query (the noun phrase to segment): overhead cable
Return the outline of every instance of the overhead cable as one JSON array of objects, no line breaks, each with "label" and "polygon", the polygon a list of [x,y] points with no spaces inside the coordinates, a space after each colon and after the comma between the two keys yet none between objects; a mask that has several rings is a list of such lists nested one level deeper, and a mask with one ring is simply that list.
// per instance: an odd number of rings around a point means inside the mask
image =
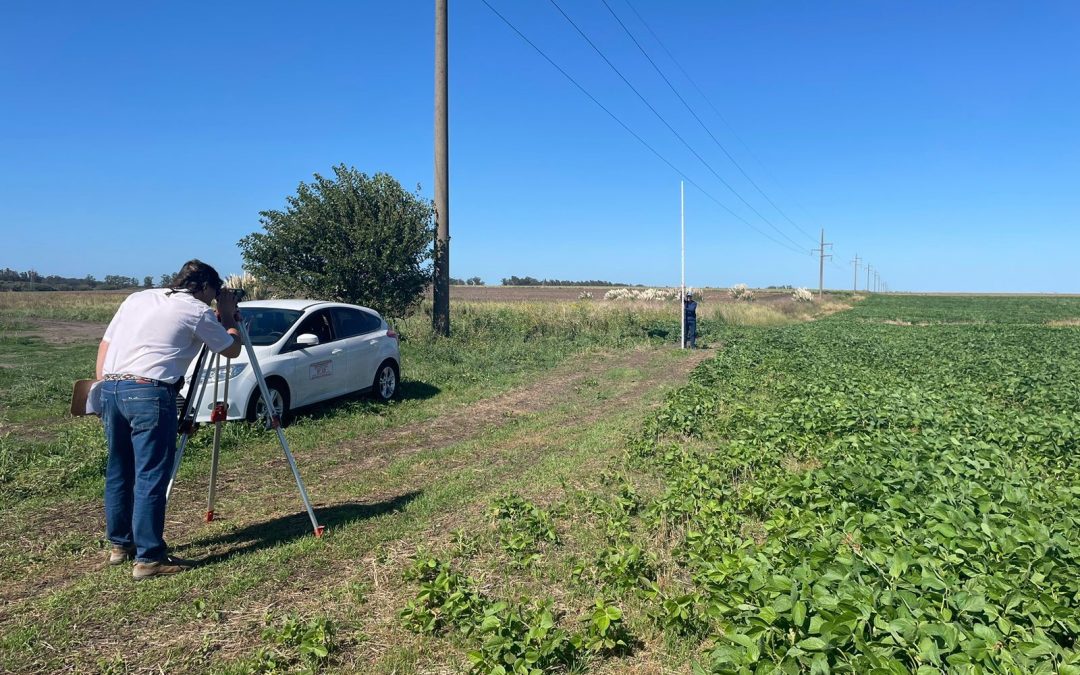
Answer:
[{"label": "overhead cable", "polygon": [[767,239],[786,249],[802,255],[804,251],[777,239],[748,221],[719,200],[671,162],[625,123],[579,83],[525,35],[511,22],[497,10],[486,0],[480,0],[484,4],[515,33],[576,87],[652,153],[680,176],[690,185],[694,187],[736,219]]},{"label": "overhead cable", "polygon": [[[771,173],[761,160],[755,155],[748,145],[737,133],[731,124],[717,108],[696,82],[683,67],[641,15],[630,2],[630,0],[623,0],[642,24],[671,60],[718,117],[725,125],[731,133],[747,152],[765,171],[778,185],[779,183],[775,176]],[[813,241],[816,239],[811,235],[793,220],[781,209],[747,176],[747,178],[780,214],[806,237]],[[742,171],[742,167],[735,163],[745,177],[746,173]],[[721,146],[726,155],[728,151]],[[798,202],[792,197],[793,201],[798,205]],[[607,5],[606,0],[603,4]],[[649,59],[651,63],[653,59]],[[607,8],[611,11],[610,7]]]},{"label": "overhead cable", "polygon": [[612,8],[606,0],[601,0],[609,12],[631,40],[687,110],[742,175],[773,208],[795,226],[800,232],[809,237],[806,233],[801,230],[747,173],[740,164],[717,138],[692,107],[684,98]]},{"label": "overhead cable", "polygon": [[775,231],[796,246],[801,245],[790,237],[762,214],[717,172],[708,161],[689,144],[638,90],[608,58],[560,6],[556,0],[548,0],[554,6],[589,45],[653,113],[706,168],[733,194],[748,208]]}]

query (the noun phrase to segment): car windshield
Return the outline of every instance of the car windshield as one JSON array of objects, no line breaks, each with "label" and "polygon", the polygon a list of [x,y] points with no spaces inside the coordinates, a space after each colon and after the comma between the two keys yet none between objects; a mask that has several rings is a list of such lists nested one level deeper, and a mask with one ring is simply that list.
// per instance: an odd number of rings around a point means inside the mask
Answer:
[{"label": "car windshield", "polygon": [[242,307],[239,311],[246,326],[253,346],[265,346],[273,344],[283,337],[303,313],[300,311],[275,308],[255,307]]}]

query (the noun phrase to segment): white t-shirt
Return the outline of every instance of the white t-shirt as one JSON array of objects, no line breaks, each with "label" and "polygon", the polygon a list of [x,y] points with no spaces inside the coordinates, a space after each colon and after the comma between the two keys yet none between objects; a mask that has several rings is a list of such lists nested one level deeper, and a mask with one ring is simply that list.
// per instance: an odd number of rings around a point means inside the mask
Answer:
[{"label": "white t-shirt", "polygon": [[123,302],[107,328],[103,339],[109,343],[103,367],[103,374],[129,374],[174,384],[183,375],[203,343],[218,354],[233,345],[233,338],[219,322],[210,307],[187,292],[175,292],[167,296],[168,289],[151,289],[132,294]]}]

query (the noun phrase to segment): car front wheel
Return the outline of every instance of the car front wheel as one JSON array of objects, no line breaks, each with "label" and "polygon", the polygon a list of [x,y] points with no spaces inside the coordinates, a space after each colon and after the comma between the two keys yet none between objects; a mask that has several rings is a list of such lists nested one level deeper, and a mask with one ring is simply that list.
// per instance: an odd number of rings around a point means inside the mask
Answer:
[{"label": "car front wheel", "polygon": [[[288,390],[279,383],[267,383],[270,397],[274,412],[281,421],[282,425],[285,425],[288,411],[289,399]],[[248,406],[247,418],[249,422],[260,422],[267,428],[270,428],[266,420],[267,410],[261,391],[257,389]]]},{"label": "car front wheel", "polygon": [[386,360],[379,367],[376,373],[372,387],[372,396],[378,400],[385,402],[390,400],[396,396],[398,392],[399,380],[399,373],[396,364],[392,361]]}]

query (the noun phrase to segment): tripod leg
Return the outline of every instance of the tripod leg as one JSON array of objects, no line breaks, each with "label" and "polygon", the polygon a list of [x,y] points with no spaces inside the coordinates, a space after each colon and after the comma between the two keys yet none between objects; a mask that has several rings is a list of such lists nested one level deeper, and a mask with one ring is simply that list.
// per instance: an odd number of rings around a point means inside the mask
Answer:
[{"label": "tripod leg", "polygon": [[247,353],[252,370],[258,384],[263,400],[267,402],[267,413],[271,426],[275,430],[294,477],[316,537],[321,537],[325,528],[319,524],[312,507],[309,497],[293,456],[281,427],[280,418],[270,402],[272,401],[265,379],[255,355],[246,327],[241,321],[238,325],[241,338]]},{"label": "tripod leg", "polygon": [[[231,358],[226,360],[223,399],[217,400],[217,386],[215,382],[215,401],[211,419],[215,426],[214,431],[212,458],[208,495],[208,503],[204,521],[210,522],[214,519],[216,496],[216,486],[219,464],[221,435],[223,424],[227,419],[229,372]],[[220,358],[215,361],[215,367],[220,362]]]},{"label": "tripod leg", "polygon": [[319,524],[312,508],[309,497],[293,456],[280,425],[275,427],[280,443],[293,474],[303,502],[313,527],[315,536],[321,537],[325,528]]},{"label": "tripod leg", "polygon": [[[208,384],[209,368],[202,372],[201,379],[199,368],[202,364],[202,354],[200,354],[192,383],[185,401],[184,414],[180,420],[181,428],[185,429],[181,437],[174,460],[169,483],[166,492],[166,503],[171,494],[186,446],[193,432],[192,428],[198,415],[198,411]],[[193,393],[195,397],[193,403],[192,398]]]},{"label": "tripod leg", "polygon": [[215,425],[212,456],[212,460],[209,485],[207,510],[205,516],[205,522],[211,522],[214,518],[216,495],[216,485],[219,461],[220,445],[221,422],[217,422]]}]

